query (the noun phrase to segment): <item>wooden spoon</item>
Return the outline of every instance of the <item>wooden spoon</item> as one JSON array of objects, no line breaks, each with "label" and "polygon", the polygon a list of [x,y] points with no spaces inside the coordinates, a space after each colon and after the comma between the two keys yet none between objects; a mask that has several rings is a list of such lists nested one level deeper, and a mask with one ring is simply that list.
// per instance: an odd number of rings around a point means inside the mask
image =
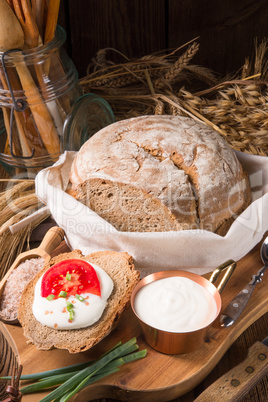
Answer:
[{"label": "wooden spoon", "polygon": [[[0,52],[4,52],[4,51],[17,48],[21,49],[24,44],[24,35],[23,31],[14,14],[9,4],[4,0],[0,0]],[[9,138],[10,129],[9,122],[10,119],[8,109],[2,108],[4,116],[5,124],[7,132]],[[0,78],[4,89],[9,90],[5,82],[5,76],[1,68],[0,74]],[[24,143],[24,136],[21,141],[23,149],[27,144]],[[16,153],[19,153],[19,147],[16,148]],[[28,153],[25,154],[28,155]]]},{"label": "wooden spoon", "polygon": [[57,24],[59,11],[60,5],[60,0],[55,0],[49,2],[47,17],[45,33],[44,43],[46,43],[50,41],[54,38],[56,26]]},{"label": "wooden spoon", "polygon": [[[40,135],[45,146],[48,152],[52,157],[52,160],[57,160],[60,153],[60,145],[59,136],[54,124],[53,120],[38,90],[27,66],[23,59],[15,66],[23,89]],[[0,0],[1,5],[5,4],[7,5],[2,7],[4,15],[1,16],[6,19],[0,21],[0,26],[2,30],[5,26],[3,32],[0,32],[0,50],[4,51],[17,48],[19,43],[21,44],[20,49],[24,43],[24,33],[19,21],[16,17],[14,13],[5,0]],[[28,29],[29,24],[31,27],[32,20],[28,21],[29,16],[27,12],[25,15],[25,8],[21,10],[24,17],[27,24],[25,27]],[[8,39],[7,30],[12,32],[12,33]],[[28,5],[26,0],[22,3],[25,3],[25,7]],[[17,36],[13,34],[11,27],[15,33],[16,32]],[[13,6],[18,3],[13,1]],[[21,43],[23,38],[23,43]],[[12,37],[13,43],[11,40]]]},{"label": "wooden spoon", "polygon": [[29,0],[12,0],[13,4],[14,11],[19,21],[24,33],[25,44],[29,49],[33,48],[38,47],[39,41],[39,36],[40,36],[39,32]]},{"label": "wooden spoon", "polygon": [[[26,252],[21,253],[16,259],[6,274],[3,278],[0,283],[0,300],[2,295],[6,282],[13,271],[23,262],[28,259],[43,257],[45,265],[51,258],[51,254],[62,241],[64,237],[64,230],[59,227],[55,226],[48,230],[43,239],[39,247]],[[0,320],[6,323],[13,324],[18,323],[18,319],[6,319],[0,315]]]},{"label": "wooden spoon", "polygon": [[[13,151],[15,155],[30,156],[32,153],[32,147],[33,141],[28,139],[28,132],[33,139],[38,138],[38,134],[34,125],[29,125],[32,119],[28,119],[29,111],[30,110],[18,112],[14,111],[14,116],[17,124],[18,136],[13,136],[13,145],[10,144],[10,110],[4,107],[1,109],[3,110],[5,125],[7,132],[7,142],[10,147],[13,146]],[[24,35],[22,27],[18,23],[16,16],[12,11],[12,3],[7,4],[6,1],[0,0],[0,43],[1,41],[0,49],[4,51],[16,48],[22,48],[24,45]],[[7,68],[10,82],[13,90],[17,91],[21,90],[21,86],[14,68]],[[3,69],[1,67],[0,72],[0,81],[1,79],[3,89],[8,93],[9,89]],[[35,156],[44,154],[41,149],[37,147],[35,141]],[[12,37],[9,36],[9,31],[5,25],[12,24]],[[5,153],[9,154],[8,149],[6,146]],[[18,138],[21,146],[21,150],[18,142]],[[44,146],[42,143],[42,147],[44,150]]]},{"label": "wooden spoon", "polygon": [[13,49],[22,48],[24,44],[24,34],[21,26],[12,10],[6,1],[7,0],[0,0],[0,51],[3,52],[7,50]]}]

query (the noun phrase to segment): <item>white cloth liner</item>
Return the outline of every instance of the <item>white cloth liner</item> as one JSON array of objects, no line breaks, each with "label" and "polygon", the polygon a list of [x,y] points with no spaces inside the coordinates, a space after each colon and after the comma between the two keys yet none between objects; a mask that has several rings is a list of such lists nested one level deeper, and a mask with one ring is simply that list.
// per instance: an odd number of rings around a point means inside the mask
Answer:
[{"label": "white cloth liner", "polygon": [[36,194],[41,201],[47,205],[57,224],[65,230],[67,242],[71,249],[80,249],[84,255],[101,250],[127,251],[134,259],[136,268],[140,270],[142,277],[153,272],[171,269],[181,269],[197,273],[201,275],[212,270],[217,266],[229,259],[237,261],[247,254],[262,238],[268,227],[268,158],[237,152],[238,158],[249,175],[253,197],[253,202],[234,222],[226,235],[222,237],[214,233],[202,230],[191,230],[175,232],[140,233],[134,232],[120,232],[90,209],[83,205],[64,191],[68,185],[70,168],[76,152],[66,151],[56,164],[39,172],[36,178]]}]

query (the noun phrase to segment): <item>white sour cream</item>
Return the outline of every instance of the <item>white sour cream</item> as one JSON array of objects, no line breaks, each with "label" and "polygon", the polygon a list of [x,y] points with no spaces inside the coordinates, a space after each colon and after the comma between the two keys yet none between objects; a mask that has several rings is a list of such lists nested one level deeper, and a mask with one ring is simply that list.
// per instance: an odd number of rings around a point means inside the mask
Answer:
[{"label": "white sour cream", "polygon": [[[81,302],[74,297],[76,296],[70,296],[66,298],[60,298],[49,300],[41,296],[41,288],[42,276],[38,281],[35,288],[33,307],[33,313],[37,321],[44,325],[58,330],[73,329],[77,329],[86,327],[92,325],[100,319],[106,306],[106,302],[113,290],[113,282],[109,275],[101,268],[94,264],[90,263],[96,271],[100,283],[101,297],[90,293],[84,293],[80,295],[86,300]],[[69,322],[69,315],[67,309],[66,310],[67,300],[73,304],[74,318],[72,322]]]},{"label": "white sour cream", "polygon": [[135,297],[134,304],[135,311],[142,321],[155,328],[170,332],[189,332],[197,330],[210,324],[216,318],[217,312],[217,307],[216,302],[210,292],[202,286],[188,278],[182,277],[171,277],[160,279],[148,284],[139,290]]}]

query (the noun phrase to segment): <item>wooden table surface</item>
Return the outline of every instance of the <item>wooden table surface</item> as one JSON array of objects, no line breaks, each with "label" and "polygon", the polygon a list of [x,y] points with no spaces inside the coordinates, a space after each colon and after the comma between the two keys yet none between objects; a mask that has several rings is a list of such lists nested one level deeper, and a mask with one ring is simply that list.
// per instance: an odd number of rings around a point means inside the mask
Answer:
[{"label": "wooden table surface", "polygon": [[[179,402],[191,402],[211,384],[230,369],[238,364],[246,357],[249,347],[257,341],[260,341],[268,335],[268,314],[265,314],[249,327],[232,345],[210,374],[196,387],[190,392],[181,397],[173,400]],[[242,401],[250,401],[257,402],[268,401],[268,378],[267,376],[251,389],[247,396],[242,399]],[[12,366],[16,363],[11,351],[8,356],[5,356],[5,362],[0,349],[0,373],[11,373]],[[3,398],[4,394],[3,384],[0,384],[0,398]],[[0,167],[0,177],[8,177]],[[5,340],[0,332],[0,344],[4,344]],[[0,181],[0,190],[4,188],[5,184]],[[105,401],[109,401],[109,399],[105,399]]]}]

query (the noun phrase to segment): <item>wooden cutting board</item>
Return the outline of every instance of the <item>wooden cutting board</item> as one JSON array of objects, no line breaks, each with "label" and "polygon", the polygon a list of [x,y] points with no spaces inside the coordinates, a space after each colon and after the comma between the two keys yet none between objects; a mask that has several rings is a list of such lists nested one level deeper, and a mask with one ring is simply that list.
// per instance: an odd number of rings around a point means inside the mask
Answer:
[{"label": "wooden cutting board", "polygon": [[[77,354],[71,354],[64,350],[38,351],[35,346],[27,344],[21,327],[8,325],[1,323],[0,328],[8,343],[13,349],[23,367],[23,374],[37,372],[95,359],[113,346],[119,341],[126,341],[136,335],[141,349],[148,348],[148,354],[146,358],[139,361],[122,366],[119,372],[114,374],[83,390],[73,399],[77,402],[83,402],[94,399],[103,398],[113,398],[119,400],[138,401],[163,401],[170,400],[183,395],[197,386],[213,369],[228,349],[241,333],[260,317],[268,312],[268,273],[261,283],[257,285],[252,297],[243,314],[232,327],[224,329],[216,326],[210,329],[206,342],[196,351],[188,354],[180,355],[164,355],[150,348],[143,340],[138,322],[130,309],[122,317],[117,328],[105,339],[89,351]],[[260,258],[260,245],[258,245],[248,255],[238,262],[237,267],[222,294],[223,308],[245,285],[258,270],[263,265]],[[35,402],[41,399],[46,393],[23,396],[23,402]]]}]

